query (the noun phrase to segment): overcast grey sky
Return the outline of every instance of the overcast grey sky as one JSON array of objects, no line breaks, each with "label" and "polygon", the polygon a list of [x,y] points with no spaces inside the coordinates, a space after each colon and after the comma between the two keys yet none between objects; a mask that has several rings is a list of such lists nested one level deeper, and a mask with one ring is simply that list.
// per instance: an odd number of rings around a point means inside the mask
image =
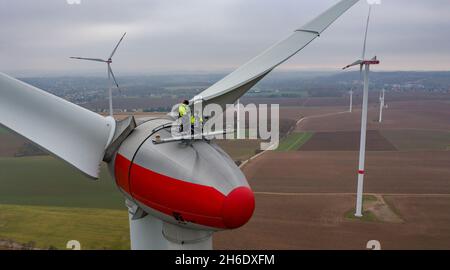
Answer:
[{"label": "overcast grey sky", "polygon": [[[107,57],[123,32],[128,33],[114,60],[113,66],[117,75],[177,71],[217,71],[230,70],[237,67],[289,34],[336,2],[338,0],[125,0],[81,0],[81,5],[69,5],[66,0],[0,0],[0,71],[16,75],[83,74],[104,72],[103,66],[98,63],[70,60],[68,56]],[[377,70],[448,70],[450,66],[450,0],[382,0],[382,4],[375,7],[370,29],[368,51],[369,55],[377,54],[382,62]],[[361,0],[321,36],[291,60],[281,65],[280,70],[336,70],[360,56],[361,52],[364,24],[368,6],[365,0]]]}]

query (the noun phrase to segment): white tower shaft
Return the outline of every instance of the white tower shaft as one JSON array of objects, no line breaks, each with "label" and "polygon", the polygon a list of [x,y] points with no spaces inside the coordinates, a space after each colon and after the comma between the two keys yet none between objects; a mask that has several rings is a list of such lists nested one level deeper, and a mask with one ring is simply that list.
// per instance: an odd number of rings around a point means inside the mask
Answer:
[{"label": "white tower shaft", "polygon": [[109,114],[112,118],[113,114],[113,110],[112,99],[112,88],[110,84],[109,89]]},{"label": "white tower shaft", "polygon": [[385,91],[383,88],[382,93],[380,99],[380,104],[379,117],[379,121],[381,124],[382,120],[383,113],[384,103]]},{"label": "white tower shaft", "polygon": [[352,112],[353,102],[353,90],[350,90],[350,99],[349,112]]},{"label": "white tower shaft", "polygon": [[370,64],[365,64],[364,81],[363,100],[362,109],[361,124],[360,145],[359,160],[358,173],[357,196],[356,211],[355,216],[360,217],[362,216],[363,187],[364,180],[365,166],[366,139],[367,122],[368,104],[369,75]]},{"label": "white tower shaft", "polygon": [[241,109],[240,105],[240,101],[238,98],[237,103],[237,139],[241,139],[241,135],[240,120],[240,115]]},{"label": "white tower shaft", "polygon": [[108,88],[109,104],[109,114],[112,118],[113,114],[113,110],[112,93],[112,85],[110,69],[110,65],[108,62],[108,71],[107,69],[108,75],[108,84],[109,90]]},{"label": "white tower shaft", "polygon": [[131,249],[134,250],[212,250],[212,232],[210,231],[188,229],[175,225],[167,223],[151,215],[141,215],[143,213],[137,205],[131,201],[127,200],[126,204],[129,212],[130,235]]}]

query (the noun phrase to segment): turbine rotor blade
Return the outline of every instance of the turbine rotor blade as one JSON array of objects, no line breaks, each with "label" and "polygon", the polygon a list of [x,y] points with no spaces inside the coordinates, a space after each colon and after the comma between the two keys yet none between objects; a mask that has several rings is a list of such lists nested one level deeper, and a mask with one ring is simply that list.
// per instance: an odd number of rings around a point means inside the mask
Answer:
[{"label": "turbine rotor blade", "polygon": [[362,82],[362,74],[363,64],[360,64],[360,79]]},{"label": "turbine rotor blade", "polygon": [[109,59],[111,59],[115,53],[119,45],[122,41],[126,34],[126,32],[125,32],[115,47],[110,56]]},{"label": "turbine rotor blade", "polygon": [[357,65],[361,65],[363,61],[362,60],[358,60],[354,62],[353,63],[348,65],[343,68],[343,70],[344,70]]},{"label": "turbine rotor blade", "polygon": [[76,57],[70,57],[71,59],[86,60],[90,61],[103,62],[107,63],[108,61],[102,59],[96,58],[92,58]]},{"label": "turbine rotor blade", "polygon": [[115,84],[118,89],[119,87],[119,86],[117,82],[113,72],[110,65],[108,65],[109,74],[111,75]]},{"label": "turbine rotor blade", "polygon": [[108,65],[108,78],[110,74],[111,75],[115,84],[119,91],[120,93],[121,91],[121,90],[118,84],[114,74],[110,65]]},{"label": "turbine rotor blade", "polygon": [[336,20],[359,1],[357,0],[341,0],[311,21],[294,31],[290,36],[274,45],[208,88],[198,95],[203,97],[204,105],[215,103],[225,108],[227,104],[233,104],[257,83],[278,66],[280,65],[296,54],[318,37]]},{"label": "turbine rotor blade", "polygon": [[366,48],[367,39],[369,24],[370,20],[371,10],[372,6],[370,4],[369,9],[367,20],[365,32],[363,47],[362,56],[362,60],[365,60]]},{"label": "turbine rotor blade", "polygon": [[92,178],[99,178],[99,167],[114,133],[115,127],[114,118],[102,116],[35,87],[20,81],[4,74],[0,73],[0,124],[5,126],[43,148],[76,168]]}]

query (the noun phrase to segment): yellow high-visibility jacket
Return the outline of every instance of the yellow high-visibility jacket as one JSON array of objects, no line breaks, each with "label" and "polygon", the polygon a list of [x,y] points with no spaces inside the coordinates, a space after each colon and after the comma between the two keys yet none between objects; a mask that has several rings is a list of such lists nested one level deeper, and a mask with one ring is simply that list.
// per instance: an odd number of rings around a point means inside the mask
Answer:
[{"label": "yellow high-visibility jacket", "polygon": [[[190,120],[192,125],[195,124],[196,118],[195,116],[191,115],[191,119]],[[203,123],[203,118],[201,117],[199,117],[198,121],[201,123]]]},{"label": "yellow high-visibility jacket", "polygon": [[186,114],[188,110],[187,105],[183,104],[180,104],[179,109],[178,107],[179,113],[179,117],[183,117],[185,114],[186,116]]}]

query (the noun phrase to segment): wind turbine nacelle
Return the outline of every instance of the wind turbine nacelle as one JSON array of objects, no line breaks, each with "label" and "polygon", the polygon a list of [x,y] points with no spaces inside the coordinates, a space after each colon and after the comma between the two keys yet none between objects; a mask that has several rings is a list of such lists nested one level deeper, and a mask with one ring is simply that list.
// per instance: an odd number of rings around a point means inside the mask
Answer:
[{"label": "wind turbine nacelle", "polygon": [[127,198],[135,203],[147,213],[156,217],[166,222],[193,229],[219,230],[234,229],[246,224],[253,214],[255,204],[254,196],[244,175],[229,156],[222,149],[212,142],[207,142],[202,140],[185,143],[176,142],[161,144],[154,144],[153,139],[158,135],[162,138],[171,137],[170,128],[156,131],[157,126],[172,123],[166,119],[152,119],[138,126],[121,145],[110,166],[117,185]]}]

